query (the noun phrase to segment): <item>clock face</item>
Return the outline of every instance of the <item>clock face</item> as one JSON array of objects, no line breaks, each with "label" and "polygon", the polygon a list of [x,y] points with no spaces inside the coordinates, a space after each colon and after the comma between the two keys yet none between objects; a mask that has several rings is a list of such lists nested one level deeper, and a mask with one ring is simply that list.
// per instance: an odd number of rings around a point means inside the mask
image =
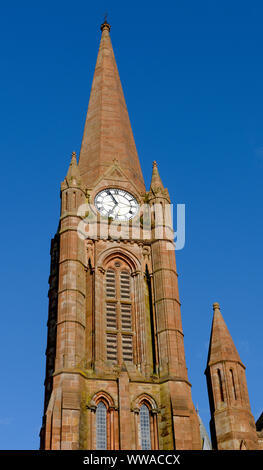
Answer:
[{"label": "clock face", "polygon": [[139,206],[135,198],[128,192],[124,190],[113,188],[108,188],[101,191],[96,195],[95,200],[95,205],[99,212],[103,215],[114,219],[123,221],[128,220],[134,217],[138,213]]}]

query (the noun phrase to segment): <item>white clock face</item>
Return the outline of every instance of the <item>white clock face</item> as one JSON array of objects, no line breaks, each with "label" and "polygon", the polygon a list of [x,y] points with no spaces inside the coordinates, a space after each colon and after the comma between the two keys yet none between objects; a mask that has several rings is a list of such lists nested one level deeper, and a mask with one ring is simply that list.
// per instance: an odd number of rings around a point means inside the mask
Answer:
[{"label": "white clock face", "polygon": [[101,191],[96,195],[95,200],[95,205],[99,212],[103,215],[114,219],[123,221],[128,220],[134,217],[138,213],[139,206],[135,198],[128,192],[124,190],[113,188],[108,188]]}]

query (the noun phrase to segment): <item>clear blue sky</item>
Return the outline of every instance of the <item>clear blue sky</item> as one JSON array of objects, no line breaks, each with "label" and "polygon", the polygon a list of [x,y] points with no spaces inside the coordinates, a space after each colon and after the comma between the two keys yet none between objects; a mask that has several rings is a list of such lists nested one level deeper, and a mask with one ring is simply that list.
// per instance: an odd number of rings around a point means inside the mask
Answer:
[{"label": "clear blue sky", "polygon": [[212,303],[217,300],[241,357],[247,368],[247,379],[253,414],[257,419],[263,408],[262,307],[262,244],[263,237],[262,196],[263,150],[263,84],[262,37],[263,5],[261,1],[224,0],[154,1],[54,1],[36,2],[24,0],[3,3],[1,7],[0,32],[1,66],[1,192],[2,196],[1,217],[1,297],[2,323],[1,328],[0,449],[38,449],[43,406],[50,241],[58,225],[60,183],[66,174],[72,150],[79,151],[100,37],[99,27],[105,11],[109,11],[109,20],[112,25],[111,36],[144,175],[148,186],[153,160],[157,160],[164,184],[168,187],[173,202],[186,203],[186,246],[177,256],[186,356],[194,400],[207,427],[210,418],[204,372],[212,319]]}]

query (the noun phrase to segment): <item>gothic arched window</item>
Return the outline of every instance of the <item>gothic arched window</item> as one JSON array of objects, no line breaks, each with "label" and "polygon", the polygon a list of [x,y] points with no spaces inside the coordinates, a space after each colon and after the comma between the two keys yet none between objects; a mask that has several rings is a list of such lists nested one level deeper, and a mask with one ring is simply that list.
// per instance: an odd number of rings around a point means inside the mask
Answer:
[{"label": "gothic arched window", "polygon": [[135,426],[137,430],[136,437],[136,448],[142,450],[159,450],[158,435],[158,408],[154,398],[146,394],[142,394],[133,402],[133,406],[132,408],[134,412]]},{"label": "gothic arched window", "polygon": [[129,266],[122,260],[116,259],[111,262],[106,270],[105,290],[106,296],[106,358],[114,364],[125,362],[134,362],[134,357],[133,338],[134,334],[133,319],[132,311],[133,303],[131,283],[131,272]]},{"label": "gothic arched window", "polygon": [[102,401],[100,401],[97,406],[96,413],[96,449],[99,450],[103,450],[107,449],[107,409],[105,405]]},{"label": "gothic arched window", "polygon": [[236,388],[235,385],[234,374],[233,369],[230,369],[231,380],[232,382],[232,388],[235,401],[236,400],[237,400]]},{"label": "gothic arched window", "polygon": [[140,409],[140,427],[141,445],[141,449],[144,450],[151,450],[151,440],[150,419],[150,415],[149,408],[144,404],[143,403]]},{"label": "gothic arched window", "polygon": [[88,445],[90,449],[105,450],[112,450],[119,449],[119,440],[118,417],[118,412],[113,398],[105,391],[101,390],[94,395],[87,406],[90,411],[89,424],[89,434],[88,438],[89,442]]},{"label": "gothic arched window", "polygon": [[224,398],[223,385],[222,380],[221,373],[220,369],[217,369],[217,373],[219,385],[220,397],[221,401],[224,402]]}]

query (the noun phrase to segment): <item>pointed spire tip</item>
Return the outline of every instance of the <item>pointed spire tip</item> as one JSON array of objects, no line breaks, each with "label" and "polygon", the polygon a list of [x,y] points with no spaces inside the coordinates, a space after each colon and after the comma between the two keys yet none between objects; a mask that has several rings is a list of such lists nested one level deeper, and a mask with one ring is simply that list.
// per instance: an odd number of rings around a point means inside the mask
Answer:
[{"label": "pointed spire tip", "polygon": [[100,28],[102,32],[106,29],[107,30],[109,31],[107,32],[110,32],[111,26],[108,22],[107,19],[108,13],[106,13],[104,18],[104,22],[102,23]]},{"label": "pointed spire tip", "polygon": [[220,310],[220,306],[218,302],[214,302],[216,303],[213,303],[213,310],[217,310],[216,309]]}]

